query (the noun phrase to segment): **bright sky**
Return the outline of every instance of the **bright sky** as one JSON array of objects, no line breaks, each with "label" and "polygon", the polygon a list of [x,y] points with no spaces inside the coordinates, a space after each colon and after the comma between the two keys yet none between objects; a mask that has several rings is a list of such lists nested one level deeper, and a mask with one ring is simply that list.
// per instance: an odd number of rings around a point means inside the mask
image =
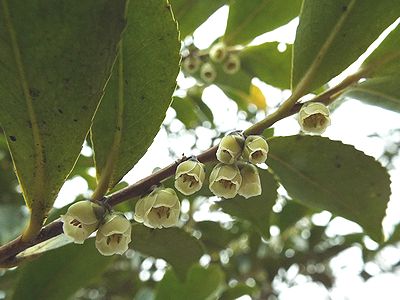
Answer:
[{"label": "bright sky", "polygon": [[[324,134],[324,136],[350,144],[370,155],[377,158],[381,155],[385,145],[381,139],[368,137],[369,134],[377,133],[386,137],[391,129],[400,128],[400,119],[397,113],[366,105],[354,100],[349,100],[332,113],[331,125]],[[384,274],[378,275],[364,283],[357,275],[362,265],[360,249],[354,247],[344,252],[332,261],[331,266],[338,279],[333,291],[330,295],[332,299],[366,300],[382,298],[384,290],[386,300],[397,299],[400,292],[400,274]],[[150,174],[154,168],[164,166],[173,161],[167,150],[168,146],[178,153],[195,154],[189,151],[195,141],[194,136],[184,135],[170,139],[164,130],[161,130],[146,154],[128,175],[124,178],[127,182],[132,183]],[[223,131],[237,129],[245,129],[250,124],[237,119],[237,106],[224,95],[218,88],[211,86],[205,90],[204,100],[210,107],[214,113],[216,125]],[[228,11],[228,7],[223,7],[195,32],[194,37],[195,45],[200,48],[207,48],[215,39],[223,34],[225,29]],[[297,280],[300,285],[290,288],[281,287],[283,291],[280,299],[284,300],[288,299],[329,299],[326,289],[320,285],[307,282],[303,276],[298,276]],[[385,232],[390,232],[394,224],[400,221],[400,185],[393,184],[400,181],[400,159],[395,159],[395,169],[390,172],[392,181],[392,196],[384,223]],[[298,20],[294,20],[287,25],[279,29],[255,39],[252,44],[257,44],[269,41],[278,41],[284,43],[293,43]],[[71,201],[79,194],[87,190],[86,182],[80,178],[75,178],[65,184],[55,205],[59,207]],[[260,87],[266,97],[269,106],[274,107],[290,95],[290,91],[281,91],[256,80],[253,82]],[[334,235],[360,231],[359,226],[338,217],[329,228],[328,233]],[[275,127],[275,135],[289,135],[298,133],[299,127],[295,119],[291,117],[277,123]],[[204,150],[210,146],[209,141],[214,134],[213,130],[205,128],[198,128],[195,133],[203,138],[198,141],[197,147]],[[382,253],[380,260],[383,264],[400,259],[399,249],[389,248]],[[171,129],[177,133],[184,128],[179,121],[174,120],[175,113],[171,108],[167,113],[165,123],[171,124]],[[207,205],[197,218],[202,219],[215,219],[208,212]],[[194,83],[180,75],[179,80],[180,86],[189,86]],[[367,267],[372,274],[379,274],[379,270],[374,263],[370,263]],[[320,216],[319,222],[325,222],[330,213],[326,213]],[[354,72],[360,61],[348,69]],[[376,247],[374,242],[370,240],[369,244],[372,248]],[[342,76],[331,82],[337,82]],[[284,49],[283,43],[280,49]]]}]

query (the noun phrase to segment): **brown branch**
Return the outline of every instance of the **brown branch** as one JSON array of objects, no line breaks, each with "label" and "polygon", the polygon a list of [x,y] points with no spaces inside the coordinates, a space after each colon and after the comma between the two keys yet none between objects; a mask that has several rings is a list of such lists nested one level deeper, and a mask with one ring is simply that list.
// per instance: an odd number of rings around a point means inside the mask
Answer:
[{"label": "brown branch", "polygon": [[[107,201],[110,206],[114,206],[120,203],[142,195],[148,192],[152,186],[157,185],[174,174],[179,163],[189,159],[184,157],[146,177],[132,185],[118,191],[106,197]],[[16,255],[26,249],[49,239],[63,233],[61,221],[55,221],[42,228],[38,236],[33,240],[29,242],[25,242],[21,240],[21,236],[10,242],[0,247],[0,266],[8,267],[17,261]],[[255,134],[261,134],[263,130],[271,126],[278,121],[298,112],[304,103],[296,103],[288,110],[278,110],[268,116],[263,120],[253,125],[244,132],[246,135]],[[326,104],[330,104],[341,93],[347,88],[356,83],[364,74],[360,71],[344,79],[341,83],[310,100],[312,102],[321,102]],[[198,161],[205,163],[216,160],[217,145],[209,149],[197,156]]]}]

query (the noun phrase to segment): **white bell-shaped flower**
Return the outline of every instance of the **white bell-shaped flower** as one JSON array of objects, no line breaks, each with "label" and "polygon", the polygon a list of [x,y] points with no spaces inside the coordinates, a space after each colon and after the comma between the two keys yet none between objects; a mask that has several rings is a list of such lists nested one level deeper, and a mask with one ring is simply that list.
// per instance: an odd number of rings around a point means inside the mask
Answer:
[{"label": "white bell-shaped flower", "polygon": [[96,237],[96,247],[102,255],[109,256],[114,254],[118,254],[122,255],[128,248],[128,246],[131,241],[131,224],[129,220],[124,216],[119,214],[112,214],[107,216],[105,222],[99,228]]},{"label": "white bell-shaped flower", "polygon": [[199,57],[194,55],[192,55],[185,58],[184,59],[182,63],[182,65],[183,71],[189,74],[193,74],[199,70],[202,62],[201,61]]},{"label": "white bell-shaped flower", "polygon": [[225,73],[229,74],[233,74],[237,73],[240,69],[241,64],[240,63],[240,59],[238,55],[234,54],[230,54],[226,60],[223,65],[223,69]]},{"label": "white bell-shaped flower", "polygon": [[246,138],[243,153],[243,158],[248,161],[254,164],[264,163],[266,161],[268,152],[269,151],[269,147],[266,141],[263,137],[255,135],[251,135]]},{"label": "white bell-shaped flower", "polygon": [[80,201],[73,204],[69,207],[65,215],[60,216],[63,223],[63,231],[66,236],[73,240],[74,243],[82,244],[98,227],[99,221],[104,213],[104,209],[100,206],[92,202],[85,200],[87,201]]},{"label": "white bell-shaped flower", "polygon": [[321,103],[317,102],[311,102],[303,105],[300,110],[298,114],[298,121],[303,131],[316,134],[322,134],[331,123],[330,118],[330,113],[328,107]]},{"label": "white bell-shaped flower", "polygon": [[227,54],[227,50],[225,45],[221,42],[214,44],[210,49],[209,53],[210,59],[214,62],[218,63],[222,62],[225,58]]},{"label": "white bell-shaped flower", "polygon": [[205,177],[204,164],[194,160],[189,159],[179,164],[176,171],[175,176],[175,188],[183,194],[186,195],[190,195],[200,190],[203,184]]},{"label": "white bell-shaped flower", "polygon": [[200,69],[200,77],[205,83],[209,84],[213,83],[216,78],[217,74],[215,67],[210,63],[208,62],[202,65]]},{"label": "white bell-shaped flower", "polygon": [[229,134],[222,138],[222,139],[218,147],[216,155],[217,159],[222,163],[228,164],[232,164],[236,162],[239,157],[241,156],[243,148],[244,140],[243,136],[238,134]]},{"label": "white bell-shaped flower", "polygon": [[240,171],[242,178],[242,182],[238,191],[238,194],[246,198],[246,199],[251,197],[260,195],[262,191],[260,179],[259,174],[257,167],[249,163],[245,163],[240,166]]},{"label": "white bell-shaped flower", "polygon": [[232,198],[236,196],[242,182],[242,178],[239,170],[236,165],[228,165],[220,163],[215,166],[210,175],[209,182],[209,189],[217,196],[225,198]]},{"label": "white bell-shaped flower", "polygon": [[170,188],[163,189],[159,188],[153,191],[148,195],[138,200],[135,207],[135,211],[134,218],[137,222],[142,223],[146,226],[152,228],[159,228],[176,226],[178,222],[180,213],[180,202],[174,190]]}]

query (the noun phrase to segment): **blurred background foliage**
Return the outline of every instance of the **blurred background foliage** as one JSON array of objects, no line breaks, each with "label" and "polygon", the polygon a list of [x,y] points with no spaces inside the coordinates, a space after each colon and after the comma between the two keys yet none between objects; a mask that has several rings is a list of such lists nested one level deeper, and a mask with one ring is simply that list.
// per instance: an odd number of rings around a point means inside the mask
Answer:
[{"label": "blurred background foliage", "polygon": [[[246,294],[254,299],[276,299],[284,289],[305,282],[316,282],[328,290],[335,285],[335,275],[332,271],[332,260],[346,250],[356,248],[362,252],[363,266],[358,275],[365,280],[379,273],[398,272],[400,261],[382,262],[381,254],[385,249],[397,247],[400,239],[400,225],[396,226],[390,237],[378,247],[362,232],[343,235],[328,234],[327,229],[337,216],[304,205],[295,199],[291,199],[280,185],[278,189],[274,175],[267,170],[261,170],[264,193],[260,196],[240,202],[235,199],[213,202],[206,183],[201,191],[191,196],[180,195],[182,202],[181,227],[155,231],[134,224],[132,247],[125,255],[110,258],[100,257],[91,243],[85,243],[84,247],[70,245],[50,251],[34,261],[10,270],[0,270],[0,299],[133,299],[137,300],[164,299],[236,299]],[[283,90],[290,89],[292,45],[275,42],[269,42],[253,46],[247,44],[258,36],[288,23],[299,15],[301,0],[272,1],[170,0],[172,9],[179,24],[182,57],[198,52],[203,63],[209,61],[207,50],[195,48],[192,33],[218,9],[225,5],[230,6],[226,31],[221,40],[238,52],[241,63],[240,71],[232,75],[225,74],[219,66],[214,84],[238,106],[237,118],[245,125],[261,119],[271,107],[268,100],[254,82],[254,77],[273,87]],[[168,134],[171,145],[180,137],[187,135],[194,139],[190,151],[197,153],[216,143],[226,132],[214,122],[215,109],[212,103],[203,100],[203,93],[208,86],[197,72],[190,75],[184,72],[179,77],[191,78],[190,86],[177,86],[169,112],[173,117],[163,123],[162,128]],[[0,244],[4,243],[17,236],[27,221],[28,212],[24,205],[4,135],[0,135]],[[78,195],[75,200],[85,198],[96,186],[91,145],[89,139],[85,147],[87,153],[80,156],[69,179],[80,178],[87,182],[88,191],[83,195]],[[379,160],[385,166],[390,169],[399,153],[400,129],[393,129],[387,136],[371,135],[371,138],[384,139],[387,145]],[[130,213],[136,204],[134,200],[118,205],[117,209]],[[195,222],[195,216],[205,208],[209,210],[210,218]],[[48,221],[54,220],[65,211],[66,207],[51,211]],[[166,149],[174,160],[181,156],[174,146]],[[366,266],[371,263],[379,270],[371,274]],[[273,130],[266,130],[265,137],[273,137]],[[128,184],[123,182],[114,188],[119,189]],[[165,185],[173,185],[171,179]],[[318,92],[326,90],[324,85]],[[209,133],[205,139],[203,132]]]}]

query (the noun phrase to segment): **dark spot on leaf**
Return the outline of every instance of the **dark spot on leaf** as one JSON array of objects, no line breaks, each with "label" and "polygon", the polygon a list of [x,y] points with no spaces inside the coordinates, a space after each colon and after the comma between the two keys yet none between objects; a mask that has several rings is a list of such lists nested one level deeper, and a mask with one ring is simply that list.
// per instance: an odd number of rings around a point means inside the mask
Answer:
[{"label": "dark spot on leaf", "polygon": [[125,80],[125,84],[128,84],[128,80],[126,78]]},{"label": "dark spot on leaf", "polygon": [[10,140],[14,142],[16,141],[16,137],[14,136],[9,136]]},{"label": "dark spot on leaf", "polygon": [[83,110],[88,110],[88,106],[84,105],[82,107]]},{"label": "dark spot on leaf", "polygon": [[79,120],[77,119],[73,119],[74,122],[77,122]]},{"label": "dark spot on leaf", "polygon": [[58,112],[61,114],[63,114],[63,110],[59,108],[58,107]]},{"label": "dark spot on leaf", "polygon": [[40,91],[37,89],[32,87],[30,88],[29,89],[29,93],[32,98],[35,98],[40,96]]},{"label": "dark spot on leaf", "polygon": [[349,8],[345,5],[342,6],[342,10],[343,12],[347,11],[347,8]]},{"label": "dark spot on leaf", "polygon": [[118,125],[116,128],[119,132],[121,129]]},{"label": "dark spot on leaf", "polygon": [[27,123],[29,128],[32,128],[32,124],[30,120],[28,120]]},{"label": "dark spot on leaf", "polygon": [[341,168],[341,163],[337,162],[335,164],[336,169],[337,168]]},{"label": "dark spot on leaf", "polygon": [[143,95],[139,98],[143,101],[145,100],[145,96]]}]

